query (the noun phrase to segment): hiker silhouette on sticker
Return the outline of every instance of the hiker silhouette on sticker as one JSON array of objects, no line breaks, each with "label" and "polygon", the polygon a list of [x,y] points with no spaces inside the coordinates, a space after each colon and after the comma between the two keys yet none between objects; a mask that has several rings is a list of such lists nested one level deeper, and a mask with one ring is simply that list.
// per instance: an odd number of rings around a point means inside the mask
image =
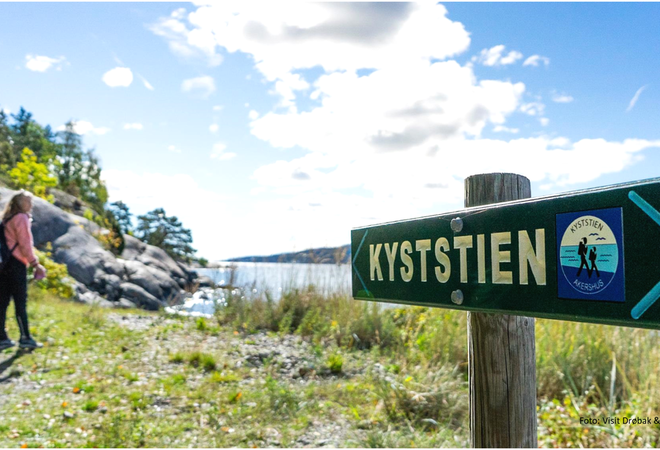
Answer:
[{"label": "hiker silhouette on sticker", "polygon": [[568,299],[625,302],[623,260],[623,220],[621,207],[608,209],[557,214],[557,238],[559,262],[558,273],[558,297]]},{"label": "hiker silhouette on sticker", "polygon": [[[597,254],[597,250],[595,246],[590,248],[586,245],[587,243],[587,237],[583,237],[579,244],[578,254],[581,258],[581,263],[578,271],[576,276],[579,277],[582,272],[583,266],[587,271],[588,278],[590,279],[595,269],[596,277],[600,278],[600,273],[596,264]],[[591,264],[590,266],[587,260],[587,256],[588,254],[588,259]]]},{"label": "hiker silhouette on sticker", "polygon": [[594,270],[596,271],[596,275],[599,279],[600,278],[600,274],[598,268],[596,264],[597,252],[596,247],[592,247],[589,255],[589,259],[591,262],[591,270],[588,270],[588,277],[590,278]]},{"label": "hiker silhouette on sticker", "polygon": [[578,271],[576,276],[579,277],[582,272],[584,266],[587,270],[588,276],[591,277],[591,271],[587,262],[587,238],[583,237],[580,243],[579,242],[578,254],[581,258],[581,263]]}]

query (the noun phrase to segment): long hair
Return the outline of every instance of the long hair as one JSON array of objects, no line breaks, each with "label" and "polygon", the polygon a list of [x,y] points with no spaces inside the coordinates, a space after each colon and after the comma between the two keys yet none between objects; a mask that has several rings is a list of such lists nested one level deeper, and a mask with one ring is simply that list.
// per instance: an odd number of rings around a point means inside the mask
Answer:
[{"label": "long hair", "polygon": [[20,200],[23,198],[31,198],[32,194],[26,191],[21,190],[10,199],[6,205],[4,210],[2,214],[2,220],[7,219],[19,213],[27,213],[21,206]]}]

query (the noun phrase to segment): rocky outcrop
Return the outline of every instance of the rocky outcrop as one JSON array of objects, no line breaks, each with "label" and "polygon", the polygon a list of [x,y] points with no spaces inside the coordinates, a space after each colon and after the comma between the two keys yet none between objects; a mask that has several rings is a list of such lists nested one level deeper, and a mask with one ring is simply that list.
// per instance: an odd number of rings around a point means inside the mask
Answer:
[{"label": "rocky outcrop", "polygon": [[[76,280],[78,300],[103,306],[129,307],[136,305],[145,309],[156,310],[165,305],[179,302],[185,295],[185,289],[189,288],[196,278],[196,274],[174,260],[161,249],[148,245],[129,235],[124,235],[125,245],[122,254],[118,257],[103,248],[93,234],[107,232],[96,224],[74,214],[68,213],[40,198],[34,198],[32,231],[36,248],[42,248],[48,243],[52,243],[52,257],[56,262],[66,264],[70,275]],[[1,209],[16,191],[0,188],[0,207]]]},{"label": "rocky outcrop", "polygon": [[53,195],[53,204],[58,207],[66,211],[82,217],[87,209],[92,209],[86,203],[74,196],[63,191],[56,189],[50,189],[49,194]]}]

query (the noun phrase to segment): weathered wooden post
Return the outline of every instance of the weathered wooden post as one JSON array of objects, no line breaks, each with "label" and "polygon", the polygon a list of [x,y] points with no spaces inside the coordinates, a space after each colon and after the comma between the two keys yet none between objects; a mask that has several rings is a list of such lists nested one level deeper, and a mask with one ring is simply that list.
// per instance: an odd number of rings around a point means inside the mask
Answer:
[{"label": "weathered wooden post", "polygon": [[[472,447],[481,448],[502,447],[506,448],[537,447],[535,332],[535,319],[530,317],[484,313],[468,312],[468,344],[470,411],[470,438]],[[494,173],[470,176],[465,181],[465,206],[470,207],[531,197],[530,180],[520,175],[505,173]]]}]

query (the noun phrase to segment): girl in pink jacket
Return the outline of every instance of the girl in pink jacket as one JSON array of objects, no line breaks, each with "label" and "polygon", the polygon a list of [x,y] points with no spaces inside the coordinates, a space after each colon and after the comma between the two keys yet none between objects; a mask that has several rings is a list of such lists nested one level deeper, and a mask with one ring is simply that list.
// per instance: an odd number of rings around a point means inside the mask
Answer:
[{"label": "girl in pink jacket", "polygon": [[11,252],[11,257],[0,273],[0,351],[16,344],[8,338],[5,330],[6,314],[10,300],[13,296],[17,320],[21,335],[18,347],[32,349],[43,346],[31,337],[28,324],[27,309],[27,265],[33,267],[35,271],[35,278],[39,279],[45,277],[45,270],[34,255],[30,213],[32,209],[32,197],[30,193],[22,191],[13,196],[7,204],[2,217],[7,245]]}]

